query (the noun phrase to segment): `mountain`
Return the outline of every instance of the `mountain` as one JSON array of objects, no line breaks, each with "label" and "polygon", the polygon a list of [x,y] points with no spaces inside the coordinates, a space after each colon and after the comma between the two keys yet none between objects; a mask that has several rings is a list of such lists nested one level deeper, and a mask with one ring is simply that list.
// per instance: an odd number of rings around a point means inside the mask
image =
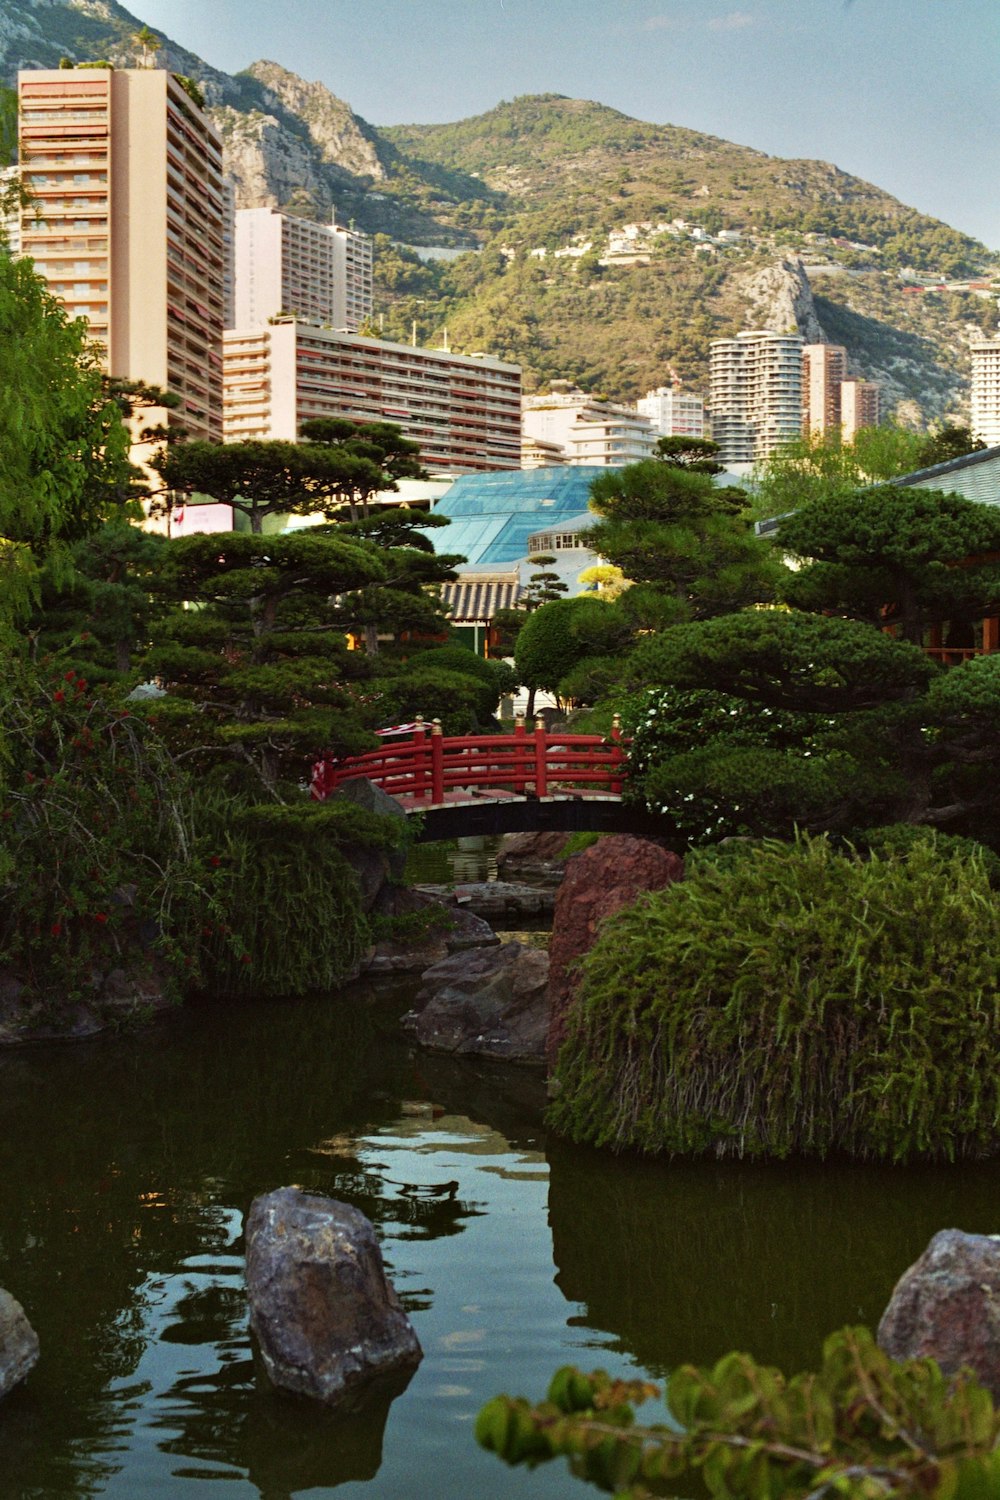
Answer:
[{"label": "mountain", "polygon": [[[797,327],[806,337],[844,343],[856,373],[881,380],[888,406],[912,422],[965,412],[969,337],[993,329],[997,260],[981,244],[829,163],[781,159],[680,126],[646,124],[599,104],[550,94],[512,100],[474,118],[449,124],[376,128],[320,83],[305,81],[275,62],[261,61],[234,77],[214,68],[159,32],[156,62],[197,80],[221,131],[240,206],[271,204],[320,219],[337,214],[376,234],[379,316],[386,337],[408,338],[414,320],[426,338],[446,327],[453,349],[485,349],[522,362],[529,390],[561,377],[626,400],[673,379],[705,389],[709,339],[749,326]],[[0,0],[0,78],[12,82],[18,68],[103,57],[121,66],[142,66],[141,20],[114,0]],[[431,257],[408,247],[439,247]]]}]

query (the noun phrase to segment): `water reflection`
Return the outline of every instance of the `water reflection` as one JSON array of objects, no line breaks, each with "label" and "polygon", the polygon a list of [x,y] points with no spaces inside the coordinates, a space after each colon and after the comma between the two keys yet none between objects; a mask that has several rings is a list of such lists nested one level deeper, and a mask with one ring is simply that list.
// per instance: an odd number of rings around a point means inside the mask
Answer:
[{"label": "water reflection", "polygon": [[[583,1493],[562,1469],[510,1473],[476,1448],[470,1428],[479,1405],[502,1388],[537,1395],[560,1362],[663,1373],[677,1360],[710,1360],[735,1344],[787,1367],[812,1363],[822,1335],[846,1321],[875,1321],[897,1276],[940,1227],[995,1231],[1000,1169],[991,1165],[898,1172],[839,1164],[770,1167],[643,1163],[546,1143],[541,1121],[543,1085],[535,1073],[414,1053],[397,1035],[396,1016],[409,1000],[360,987],[333,1000],[187,1012],[143,1037],[0,1056],[0,1280],[22,1301],[42,1340],[41,1364],[2,1408],[4,1494],[130,1500],[147,1493],[178,1500],[198,1486],[223,1484],[235,1500],[337,1492],[338,1500],[466,1500],[469,1495],[565,1500]],[[268,1391],[255,1367],[243,1296],[243,1220],[253,1196],[287,1182],[347,1199],[375,1221],[396,1286],[415,1323],[426,1357],[401,1396],[386,1391],[366,1412],[346,1420]]]},{"label": "water reflection", "polygon": [[615,1333],[620,1345],[646,1367],[661,1374],[679,1362],[709,1363],[734,1346],[788,1370],[815,1366],[824,1334],[850,1322],[876,1326],[897,1279],[939,1228],[957,1226],[973,1232],[994,1233],[1000,1228],[1000,1163],[897,1169],[846,1162],[765,1164],[639,1162],[554,1144],[551,1150],[550,1218],[559,1285],[568,1298],[586,1305],[585,1326]]}]

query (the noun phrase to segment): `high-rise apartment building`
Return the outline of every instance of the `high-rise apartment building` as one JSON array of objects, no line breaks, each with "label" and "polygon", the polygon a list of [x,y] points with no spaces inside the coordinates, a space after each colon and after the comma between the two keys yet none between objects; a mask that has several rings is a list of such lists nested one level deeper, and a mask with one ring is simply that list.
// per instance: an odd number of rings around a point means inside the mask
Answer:
[{"label": "high-rise apartment building", "polygon": [[839,431],[844,441],[851,442],[860,428],[878,425],[880,416],[880,393],[877,383],[863,380],[848,375],[847,351],[844,347],[828,344],[805,345],[803,352],[803,390],[802,431],[820,434]]},{"label": "high-rise apartment building", "polygon": [[110,375],[165,388],[180,398],[180,408],[166,415],[194,438],[221,439],[222,413],[221,346],[224,274],[222,141],[205,113],[171,73],[162,70],[82,69],[24,71],[19,76],[19,142],[23,184],[33,201],[21,214],[21,247],[71,316],[86,318]]},{"label": "high-rise apartment building", "polygon": [[336,224],[326,225],[268,208],[237,210],[235,240],[235,317],[231,326],[241,329],[259,328],[271,317],[293,315],[354,333],[373,312],[373,250],[370,236]]},{"label": "high-rise apartment building", "polygon": [[802,431],[821,434],[838,429],[841,424],[840,384],[847,376],[847,353],[844,347],[825,343],[805,345],[802,351],[803,372],[802,379]]},{"label": "high-rise apartment building", "polygon": [[668,387],[660,387],[649,392],[636,403],[637,412],[650,420],[658,435],[673,436],[704,437],[705,429],[704,403],[702,397]]},{"label": "high-rise apartment building", "polygon": [[1000,445],[1000,338],[988,339],[984,338],[971,342],[971,426],[973,435],[989,447]]},{"label": "high-rise apartment building", "polygon": [[710,345],[710,404],[713,439],[720,444],[719,459],[728,466],[747,465],[770,454],[776,448],[800,435],[802,418],[802,337],[763,330],[742,332],[733,338],[713,340]]},{"label": "high-rise apartment building", "polygon": [[841,382],[839,391],[840,403],[840,421],[842,437],[845,442],[852,442],[859,429],[878,426],[880,422],[880,388],[877,382],[866,381],[853,377],[848,377]]},{"label": "high-rise apartment building", "polygon": [[388,421],[399,425],[406,437],[419,443],[423,465],[432,472],[453,474],[520,467],[521,368],[487,356],[466,356],[353,335],[299,319],[285,318],[258,327],[226,331],[224,342],[225,398],[225,440],[298,438],[301,421],[315,417],[338,416],[361,422]]}]

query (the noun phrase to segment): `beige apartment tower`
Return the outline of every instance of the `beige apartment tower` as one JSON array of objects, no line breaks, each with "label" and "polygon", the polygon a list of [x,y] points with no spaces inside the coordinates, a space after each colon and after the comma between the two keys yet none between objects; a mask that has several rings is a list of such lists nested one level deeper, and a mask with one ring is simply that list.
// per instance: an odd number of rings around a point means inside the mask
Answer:
[{"label": "beige apartment tower", "polygon": [[814,344],[803,347],[803,393],[802,430],[806,433],[822,434],[839,431],[844,442],[852,442],[860,428],[878,426],[880,418],[880,394],[878,384],[848,375],[847,351],[844,347],[830,344]]},{"label": "beige apartment tower", "polygon": [[838,429],[841,424],[840,384],[847,376],[847,355],[845,347],[829,344],[804,345],[802,353],[803,367],[802,385],[803,405],[802,432],[822,434]]},{"label": "beige apartment tower", "polygon": [[193,438],[221,440],[223,292],[226,278],[221,140],[208,118],[172,74],[163,70],[83,69],[23,71],[19,76],[19,142],[23,181],[33,203],[21,216],[21,247],[72,317],[86,317],[109,375],[165,388],[180,397],[180,407],[167,415]]}]

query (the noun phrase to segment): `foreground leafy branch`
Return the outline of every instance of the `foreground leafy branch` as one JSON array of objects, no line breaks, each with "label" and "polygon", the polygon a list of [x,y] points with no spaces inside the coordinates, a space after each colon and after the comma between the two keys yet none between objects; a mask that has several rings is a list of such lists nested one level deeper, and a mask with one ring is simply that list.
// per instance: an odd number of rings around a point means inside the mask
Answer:
[{"label": "foreground leafy branch", "polygon": [[496,1397],[480,1411],[475,1433],[480,1444],[510,1463],[532,1466],[565,1455],[575,1475],[622,1498],[678,1494],[699,1477],[710,1495],[724,1500],[817,1499],[839,1495],[874,1500],[880,1497],[936,1497],[940,1500],[972,1500],[1000,1493],[1000,1420],[990,1395],[969,1373],[947,1378],[930,1358],[895,1363],[877,1347],[867,1328],[846,1328],[825,1340],[821,1370],[787,1377],[741,1353],[726,1354],[711,1370],[685,1365],[673,1372],[666,1389],[667,1421],[647,1426],[637,1425],[633,1408],[659,1395],[658,1388],[645,1382],[617,1381],[600,1371],[587,1376],[568,1366],[554,1375],[546,1400],[534,1407],[525,1398]]}]

